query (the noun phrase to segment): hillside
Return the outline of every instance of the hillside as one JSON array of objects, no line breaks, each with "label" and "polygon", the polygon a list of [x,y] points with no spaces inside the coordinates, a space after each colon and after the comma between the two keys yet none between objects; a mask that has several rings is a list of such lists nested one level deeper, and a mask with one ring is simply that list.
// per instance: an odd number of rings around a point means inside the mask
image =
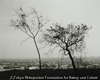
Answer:
[{"label": "hillside", "polygon": [[[42,71],[36,70],[18,70],[8,71],[0,72],[0,80],[22,80],[26,79],[27,80],[42,79],[50,79],[48,80],[53,79],[57,79],[55,80],[60,79],[68,79],[73,80],[71,79],[76,80],[77,80],[78,77],[78,80],[85,80],[83,79],[88,80],[100,80],[100,69],[82,69],[78,70],[78,73],[76,74],[73,69],[61,70],[62,69],[58,70],[48,69],[49,70],[44,69],[46,70],[40,70]],[[11,78],[13,79],[10,79]]]}]

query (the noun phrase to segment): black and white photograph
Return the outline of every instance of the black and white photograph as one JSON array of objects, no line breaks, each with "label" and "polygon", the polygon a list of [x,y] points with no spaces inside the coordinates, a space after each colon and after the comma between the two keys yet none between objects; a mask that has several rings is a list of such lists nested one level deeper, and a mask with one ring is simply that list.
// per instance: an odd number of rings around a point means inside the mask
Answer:
[{"label": "black and white photograph", "polygon": [[0,80],[51,80],[55,79],[56,80],[100,80],[100,35],[100,0],[0,0]]}]

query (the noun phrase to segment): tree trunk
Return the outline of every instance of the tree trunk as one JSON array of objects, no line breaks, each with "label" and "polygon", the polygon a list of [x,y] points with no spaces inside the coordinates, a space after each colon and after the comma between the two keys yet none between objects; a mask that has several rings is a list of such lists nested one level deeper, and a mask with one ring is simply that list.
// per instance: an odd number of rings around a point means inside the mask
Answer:
[{"label": "tree trunk", "polygon": [[74,60],[69,50],[67,50],[72,63],[73,69],[74,67],[75,72],[77,72]]},{"label": "tree trunk", "polygon": [[41,72],[41,58],[39,50],[36,42],[35,38],[33,38],[36,48],[38,53],[39,59],[39,68]]},{"label": "tree trunk", "polygon": [[68,51],[69,56],[71,60],[73,68],[74,68],[75,73],[77,73],[77,72],[74,60],[69,49],[68,50],[68,46],[66,42],[66,51]]}]

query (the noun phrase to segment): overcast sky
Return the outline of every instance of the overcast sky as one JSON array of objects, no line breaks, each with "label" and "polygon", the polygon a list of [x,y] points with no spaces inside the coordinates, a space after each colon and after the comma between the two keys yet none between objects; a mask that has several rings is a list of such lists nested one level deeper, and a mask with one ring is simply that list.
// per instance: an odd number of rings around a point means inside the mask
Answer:
[{"label": "overcast sky", "polygon": [[[31,7],[35,8],[38,12],[38,13],[42,14],[46,17],[47,17],[51,19],[51,22],[62,22],[63,25],[66,25],[72,23],[79,24],[83,23],[89,26],[92,26],[92,28],[90,32],[89,31],[89,36],[86,40],[87,45],[86,46],[86,55],[89,56],[100,56],[100,35],[99,37],[100,33],[100,0],[0,0],[0,59],[3,58],[31,58],[38,57],[33,41],[30,39],[26,41],[26,42],[21,45],[21,42],[27,37],[24,33],[9,26],[10,21],[15,14],[13,8],[18,8],[22,7],[24,11],[26,11],[27,12],[30,8]],[[46,57],[47,56],[42,53],[41,55],[42,57]],[[52,56],[55,56],[55,54],[52,54]]]}]

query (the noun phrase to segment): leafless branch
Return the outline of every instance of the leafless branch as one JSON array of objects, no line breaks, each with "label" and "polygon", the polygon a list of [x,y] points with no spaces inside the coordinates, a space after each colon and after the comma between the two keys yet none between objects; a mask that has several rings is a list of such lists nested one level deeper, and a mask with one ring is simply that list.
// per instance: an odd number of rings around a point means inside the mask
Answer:
[{"label": "leafless branch", "polygon": [[42,49],[46,47],[49,43],[46,44],[42,47],[38,48],[41,49]]},{"label": "leafless branch", "polygon": [[[45,24],[47,24],[47,22],[49,22],[49,20],[46,22],[44,24],[40,23],[39,18],[38,18],[39,23],[38,23],[38,29],[37,32],[36,31],[35,38],[37,36],[38,32],[39,32],[41,27],[43,27]],[[42,24],[41,26],[39,25]],[[37,16],[38,17],[38,16]]]},{"label": "leafless branch", "polygon": [[30,33],[31,33],[33,37],[35,37],[30,28],[28,24],[27,25],[28,29]]},{"label": "leafless branch", "polygon": [[21,29],[20,30],[25,33],[30,37],[33,38],[31,35]]},{"label": "leafless branch", "polygon": [[27,38],[21,42],[21,44],[30,38],[29,36],[28,38]]}]

